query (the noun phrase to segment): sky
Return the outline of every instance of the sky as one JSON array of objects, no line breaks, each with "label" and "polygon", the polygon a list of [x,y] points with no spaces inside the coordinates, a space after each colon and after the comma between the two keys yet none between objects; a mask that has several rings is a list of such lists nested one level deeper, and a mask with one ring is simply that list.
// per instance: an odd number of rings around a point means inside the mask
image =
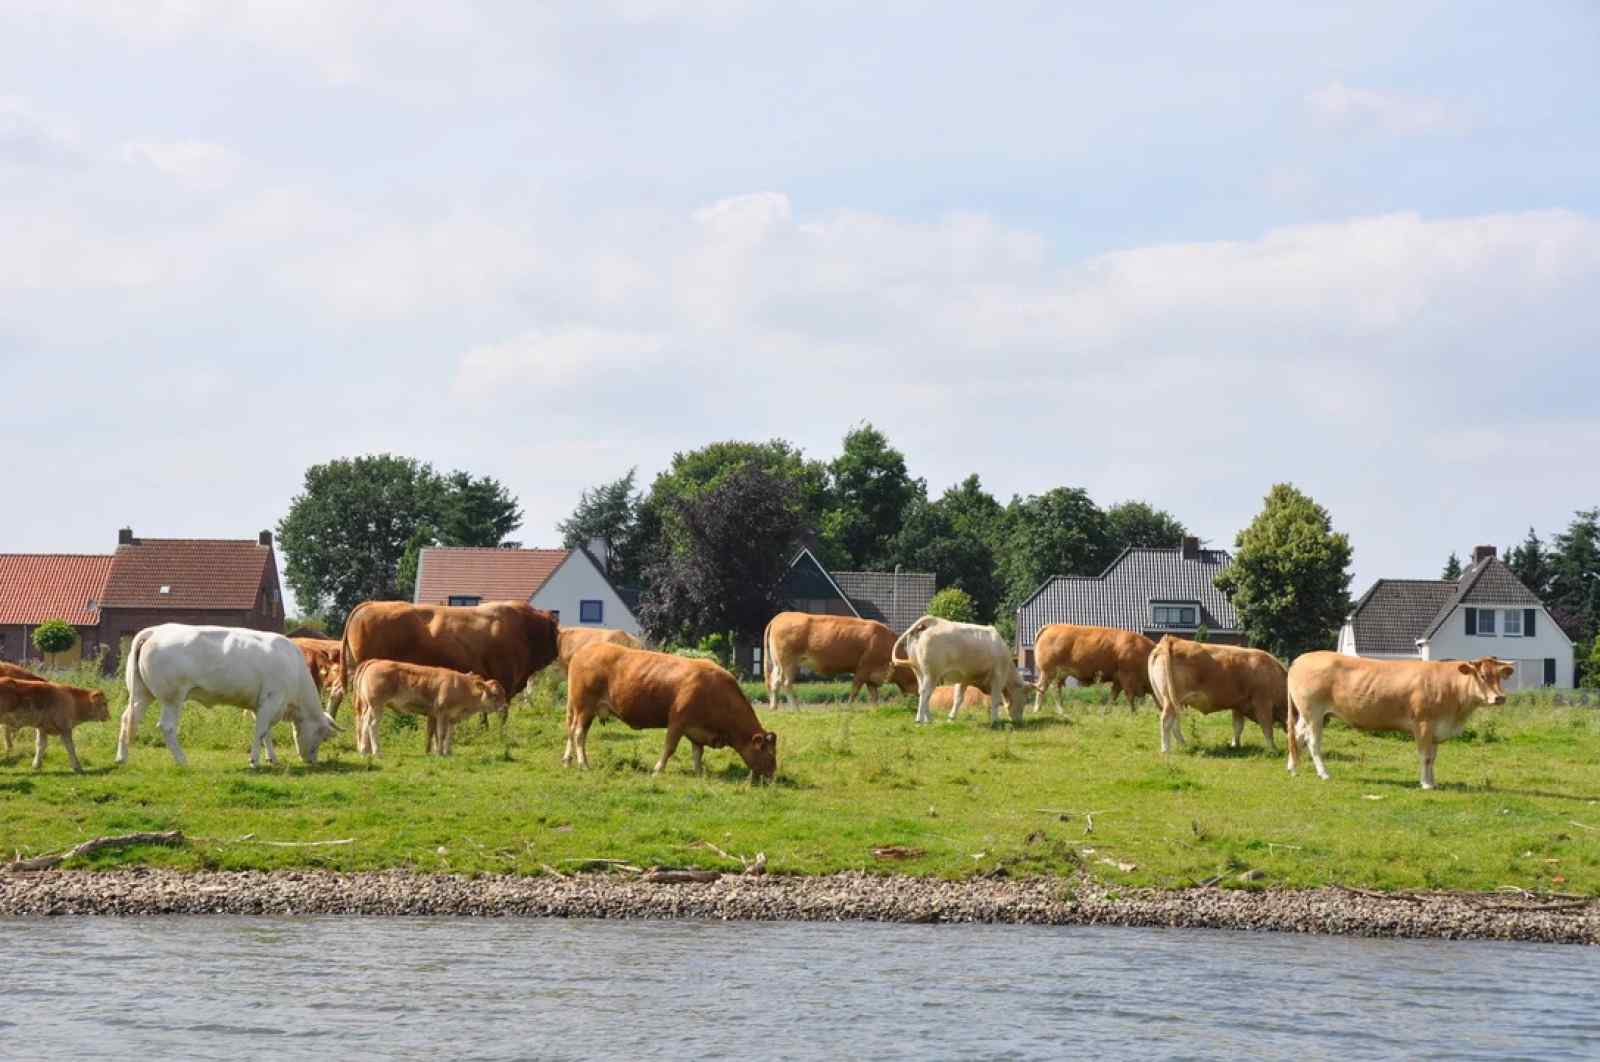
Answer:
[{"label": "sky", "polygon": [[13,489],[0,526],[0,552],[110,552],[120,525],[152,537],[249,537],[281,520],[311,464],[372,452],[398,453],[500,479],[525,507],[524,544],[552,545],[583,489],[636,468],[644,485],[679,452],[722,439],[784,438],[823,460],[864,420],[884,431],[935,495],[974,471],[1000,499],[1080,485],[1104,506],[1137,497],[1170,511],[1213,545],[1230,546],[1275,482],[1290,480],[1326,507],[1353,544],[1356,594],[1378,577],[1435,577],[1449,552],[1559,532],[1575,510],[1600,504],[1600,8],[1589,1],[1296,4],[1267,3],[779,3],[762,0],[597,0],[521,3],[0,0],[0,452]]}]

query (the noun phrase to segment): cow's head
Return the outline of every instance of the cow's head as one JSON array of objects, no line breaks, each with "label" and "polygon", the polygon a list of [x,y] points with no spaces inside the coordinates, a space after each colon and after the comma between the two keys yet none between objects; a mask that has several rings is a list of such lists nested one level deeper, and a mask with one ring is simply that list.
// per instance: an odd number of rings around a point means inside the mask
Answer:
[{"label": "cow's head", "polygon": [[505,690],[501,683],[493,679],[483,679],[473,675],[474,680],[484,711],[505,711],[508,705],[508,698]]},{"label": "cow's head", "polygon": [[320,744],[340,729],[330,715],[319,708],[309,711],[302,711],[294,716],[292,724],[296,749],[304,761],[309,764],[315,764]]},{"label": "cow's head", "polygon": [[1515,664],[1492,657],[1483,657],[1470,662],[1464,661],[1459,664],[1458,670],[1469,679],[1469,684],[1478,700],[1489,705],[1504,705],[1507,700],[1502,681],[1514,674]]},{"label": "cow's head", "polygon": [[916,671],[910,666],[905,664],[895,664],[891,672],[891,681],[898,687],[902,694],[909,695],[915,695],[920,690]]},{"label": "cow's head", "polygon": [[86,691],[75,699],[74,714],[76,722],[88,722],[107,721],[109,717],[107,700],[103,691],[96,689]]},{"label": "cow's head", "polygon": [[775,777],[777,760],[776,752],[778,735],[770,731],[758,731],[737,747],[738,751],[751,770],[754,781],[772,782]]},{"label": "cow's head", "polygon": [[1021,724],[1024,720],[1024,713],[1026,692],[1030,687],[1022,678],[1020,674],[1014,668],[1008,671],[1005,693],[1008,710],[1013,724]]}]

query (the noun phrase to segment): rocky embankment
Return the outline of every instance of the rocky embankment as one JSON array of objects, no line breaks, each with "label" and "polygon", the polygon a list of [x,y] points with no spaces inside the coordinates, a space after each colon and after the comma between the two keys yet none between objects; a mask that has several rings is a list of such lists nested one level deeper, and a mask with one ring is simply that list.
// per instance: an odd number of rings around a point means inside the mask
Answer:
[{"label": "rocky embankment", "polygon": [[235,915],[423,915],[742,920],[865,921],[1216,928],[1389,937],[1514,940],[1600,944],[1600,900],[1558,900],[1517,894],[1385,894],[1338,888],[1257,891],[1199,888],[1178,891],[1115,889],[1081,879],[976,880],[948,881],[851,873],[812,877],[728,875],[711,882],[665,884],[605,873],[534,877],[421,875],[402,872],[183,872],[137,868],[125,871],[58,871],[0,874],[0,916],[228,914]]}]

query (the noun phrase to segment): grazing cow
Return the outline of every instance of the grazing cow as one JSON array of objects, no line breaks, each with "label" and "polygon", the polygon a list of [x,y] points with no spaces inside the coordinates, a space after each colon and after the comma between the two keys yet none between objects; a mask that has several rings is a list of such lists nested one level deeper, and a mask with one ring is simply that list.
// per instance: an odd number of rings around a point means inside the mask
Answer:
[{"label": "grazing cow", "polygon": [[[986,689],[990,697],[991,725],[997,725],[999,704],[1004,696],[1013,722],[1022,723],[1025,684],[1016,670],[1009,647],[994,627],[962,623],[931,616],[923,616],[895,641],[892,653],[893,664],[910,666],[918,676],[919,700],[916,722],[930,722],[929,711],[933,692],[939,684],[949,682],[961,686],[971,685]],[[959,709],[958,703],[951,710],[950,719],[954,719]],[[901,645],[906,647],[907,656],[901,656]]]},{"label": "grazing cow", "polygon": [[[952,719],[959,708],[989,708],[992,700],[987,693],[975,686],[961,686],[943,685],[935,689],[930,701],[930,709],[942,711],[950,710]],[[958,707],[954,697],[959,689],[963,694]]]},{"label": "grazing cow", "polygon": [[1471,661],[1379,660],[1319,651],[1299,656],[1288,671],[1289,772],[1296,771],[1299,742],[1307,743],[1319,778],[1328,779],[1321,752],[1321,738],[1325,717],[1331,713],[1356,729],[1371,731],[1400,731],[1412,734],[1419,754],[1421,789],[1434,789],[1433,768],[1437,743],[1459,734],[1478,707],[1505,704],[1506,697],[1502,682],[1516,671],[1512,663],[1487,656]]},{"label": "grazing cow", "polygon": [[31,767],[38,769],[42,764],[48,736],[58,736],[66,751],[72,770],[81,773],[82,769],[75,750],[72,729],[80,723],[107,720],[109,716],[106,698],[102,691],[37,680],[0,677],[0,723],[9,728],[33,727],[36,731],[35,752]]},{"label": "grazing cow", "polygon": [[872,703],[878,704],[881,684],[892,681],[906,695],[917,691],[916,675],[908,666],[891,663],[895,639],[892,630],[880,622],[849,617],[820,615],[792,611],[779,613],[768,624],[763,636],[763,666],[771,710],[776,708],[780,690],[786,693],[791,708],[798,706],[792,688],[802,664],[824,678],[848,673],[853,676],[849,701],[853,702],[864,685],[869,690]]},{"label": "grazing cow", "polygon": [[[0,660],[0,678],[13,678],[28,681],[38,681],[42,680],[41,676],[26,668],[6,662]],[[14,728],[7,725],[0,724],[0,740],[3,744],[5,754],[9,755],[14,749]]]},{"label": "grazing cow", "polygon": [[1110,683],[1110,703],[1114,703],[1119,694],[1126,694],[1131,710],[1135,708],[1137,697],[1151,693],[1148,677],[1148,659],[1156,644],[1142,634],[1115,628],[1067,624],[1048,624],[1038,632],[1035,647],[1035,665],[1038,672],[1034,710],[1038,712],[1053,684],[1056,688],[1058,713],[1064,705],[1063,686],[1069,676],[1085,687],[1105,681]]},{"label": "grazing cow", "polygon": [[714,662],[594,642],[580,650],[572,660],[568,676],[567,742],[561,763],[588,767],[585,738],[594,719],[617,718],[633,729],[666,728],[664,749],[653,771],[660,774],[683,736],[692,742],[694,772],[703,774],[703,748],[733,747],[751,770],[753,779],[771,781],[775,775],[777,734],[764,729],[735,678]]},{"label": "grazing cow", "polygon": [[325,698],[325,706],[331,712],[336,710],[345,695],[345,683],[341,660],[342,643],[335,639],[290,636],[290,641],[300,650],[318,690]]},{"label": "grazing cow", "polygon": [[1279,751],[1272,739],[1272,723],[1285,724],[1287,718],[1285,672],[1278,658],[1260,649],[1248,649],[1235,645],[1209,645],[1167,635],[1163,636],[1150,655],[1150,688],[1161,711],[1161,752],[1170,752],[1169,734],[1183,744],[1183,730],[1178,724],[1178,710],[1186,706],[1204,714],[1228,711],[1233,712],[1233,747],[1238,749],[1246,718],[1254,719],[1272,752]]},{"label": "grazing cow", "polygon": [[315,763],[319,745],[339,728],[325,711],[304,659],[295,645],[282,635],[248,629],[168,623],[140,630],[129,647],[126,669],[129,703],[122,716],[116,762],[125,763],[134,733],[151,701],[161,703],[160,729],[177,765],[186,766],[186,757],[177,740],[179,716],[187,699],[210,706],[228,704],[255,711],[255,724],[250,753],[250,766],[258,767],[260,747],[265,743],[270,764],[277,762],[270,735],[271,725],[283,718],[292,723],[297,751],[307,763]]},{"label": "grazing cow", "polygon": [[[520,602],[500,601],[465,607],[409,604],[402,602],[367,602],[357,606],[345,623],[341,657],[343,673],[351,676],[359,663],[371,659],[389,659],[468,672],[499,682],[509,698],[521,693],[532,675],[559,658],[559,625],[553,615]],[[501,711],[502,730],[506,721],[506,710]]]},{"label": "grazing cow", "polygon": [[602,642],[637,649],[642,647],[640,642],[633,636],[622,630],[599,627],[572,627],[559,630],[558,663],[563,676],[568,674],[572,657],[583,647],[594,642]]},{"label": "grazing cow", "polygon": [[352,703],[356,719],[358,752],[378,756],[377,730],[385,708],[427,717],[425,752],[450,755],[455,724],[470,713],[502,710],[507,696],[499,682],[468,673],[387,660],[367,660],[358,667],[351,683]]}]

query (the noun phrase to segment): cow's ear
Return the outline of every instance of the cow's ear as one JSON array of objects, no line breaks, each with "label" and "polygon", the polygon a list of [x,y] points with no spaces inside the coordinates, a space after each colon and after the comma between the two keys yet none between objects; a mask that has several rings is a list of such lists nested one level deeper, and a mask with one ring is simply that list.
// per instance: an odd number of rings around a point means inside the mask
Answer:
[{"label": "cow's ear", "polygon": [[1515,666],[1507,663],[1502,662],[1499,667],[1499,672],[1502,679],[1511,677],[1515,672]]},{"label": "cow's ear", "polygon": [[1458,665],[1458,670],[1463,674],[1470,675],[1474,673],[1475,669],[1471,663],[1463,662]]}]

